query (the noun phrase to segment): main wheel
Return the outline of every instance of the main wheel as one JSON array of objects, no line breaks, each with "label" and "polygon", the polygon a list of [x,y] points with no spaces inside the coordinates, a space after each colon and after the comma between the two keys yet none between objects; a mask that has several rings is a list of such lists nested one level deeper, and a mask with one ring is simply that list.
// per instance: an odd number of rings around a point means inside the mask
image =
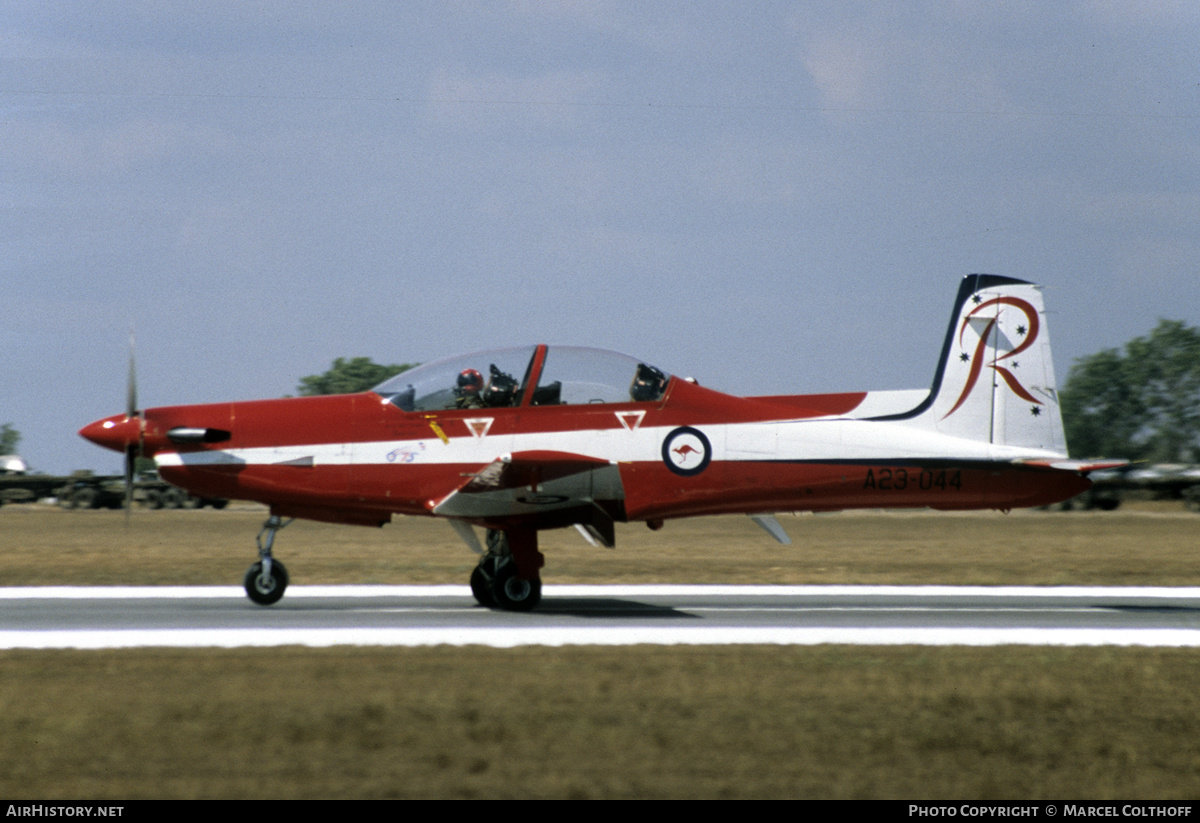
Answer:
[{"label": "main wheel", "polygon": [[244,586],[248,596],[254,602],[260,605],[270,605],[279,601],[282,597],[289,581],[287,570],[282,563],[277,560],[272,559],[270,576],[264,576],[262,562],[258,561],[250,566],[244,578]]},{"label": "main wheel", "polygon": [[542,585],[540,580],[525,580],[518,578],[516,564],[510,560],[497,569],[491,584],[491,592],[497,606],[502,609],[512,611],[530,611],[540,603]]},{"label": "main wheel", "polygon": [[492,579],[482,566],[490,561],[489,557],[474,568],[470,576],[470,584],[473,595],[479,604],[493,610],[497,605],[491,589]]}]

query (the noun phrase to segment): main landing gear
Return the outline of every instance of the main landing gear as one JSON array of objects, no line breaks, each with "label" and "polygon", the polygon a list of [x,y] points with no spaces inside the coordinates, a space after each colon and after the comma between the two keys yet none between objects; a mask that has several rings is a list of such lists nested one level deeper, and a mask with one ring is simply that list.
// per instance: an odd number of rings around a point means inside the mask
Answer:
[{"label": "main landing gear", "polygon": [[[539,571],[544,564],[544,557],[538,549],[536,530],[531,528],[515,528],[502,531],[489,528],[487,535],[487,551],[469,577],[472,593],[480,604],[488,608],[510,611],[531,611],[540,603],[542,588]],[[244,579],[245,590],[251,600],[260,605],[272,605],[282,598],[289,582],[287,570],[281,562],[273,558],[272,549],[277,532],[292,522],[273,515],[267,519],[257,537],[259,559],[249,567]]]},{"label": "main landing gear", "polygon": [[256,539],[260,559],[251,565],[244,578],[244,587],[250,599],[260,605],[272,605],[281,599],[289,581],[287,570],[281,562],[273,558],[272,549],[276,533],[292,521],[272,515],[266,521]]},{"label": "main landing gear", "polygon": [[537,549],[537,530],[520,528],[504,531],[489,529],[487,535],[487,551],[469,577],[472,593],[480,604],[488,608],[512,611],[530,611],[540,603],[542,586],[539,571],[544,564],[544,557]]}]

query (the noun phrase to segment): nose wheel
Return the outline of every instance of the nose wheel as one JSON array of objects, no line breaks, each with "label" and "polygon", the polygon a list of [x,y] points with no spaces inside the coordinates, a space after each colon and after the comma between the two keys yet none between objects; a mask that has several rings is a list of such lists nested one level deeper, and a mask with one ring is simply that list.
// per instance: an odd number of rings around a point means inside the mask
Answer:
[{"label": "nose wheel", "polygon": [[244,586],[248,596],[254,602],[260,605],[272,605],[282,598],[289,581],[287,570],[281,562],[271,559],[255,562],[249,568],[244,579]]},{"label": "nose wheel", "polygon": [[244,587],[249,598],[259,605],[271,605],[281,600],[289,581],[288,572],[283,564],[272,557],[272,549],[276,533],[291,522],[273,515],[268,518],[256,539],[260,559],[250,566],[244,578]]}]

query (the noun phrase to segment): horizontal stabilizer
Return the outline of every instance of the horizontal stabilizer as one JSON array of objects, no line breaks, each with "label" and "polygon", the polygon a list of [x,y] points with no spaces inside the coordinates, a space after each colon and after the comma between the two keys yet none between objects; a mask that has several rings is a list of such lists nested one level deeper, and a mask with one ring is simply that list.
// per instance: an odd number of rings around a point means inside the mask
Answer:
[{"label": "horizontal stabilizer", "polygon": [[1119,468],[1129,465],[1129,460],[1110,459],[1074,460],[1073,459],[1027,459],[1015,461],[1021,465],[1030,466],[1036,466],[1083,473],[1101,470]]}]

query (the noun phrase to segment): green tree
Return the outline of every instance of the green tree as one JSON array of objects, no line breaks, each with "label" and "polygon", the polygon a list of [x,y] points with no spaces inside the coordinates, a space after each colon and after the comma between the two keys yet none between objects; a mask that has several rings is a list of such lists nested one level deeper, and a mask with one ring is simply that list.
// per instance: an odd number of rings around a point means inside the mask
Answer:
[{"label": "green tree", "polygon": [[1078,456],[1105,456],[1157,462],[1196,462],[1200,454],[1200,330],[1178,321],[1161,320],[1148,336],[1131,339],[1122,350],[1110,349],[1075,361],[1061,395],[1067,437],[1072,453]]},{"label": "green tree", "polygon": [[302,377],[296,390],[302,396],[310,396],[355,393],[368,390],[391,377],[419,364],[382,365],[374,363],[369,357],[356,357],[350,359],[336,358],[329,370],[322,374]]},{"label": "green tree", "polygon": [[21,437],[20,433],[9,423],[0,424],[0,455],[7,455],[16,454]]}]

